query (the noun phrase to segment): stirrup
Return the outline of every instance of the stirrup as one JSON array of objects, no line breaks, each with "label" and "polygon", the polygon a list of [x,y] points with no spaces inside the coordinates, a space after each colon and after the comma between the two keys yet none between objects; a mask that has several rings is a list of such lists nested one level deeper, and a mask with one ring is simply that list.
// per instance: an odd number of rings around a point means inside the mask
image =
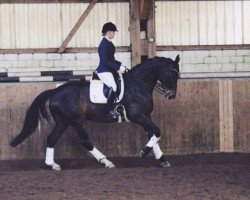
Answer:
[{"label": "stirrup", "polygon": [[113,111],[110,111],[107,116],[109,120],[110,119],[114,119],[118,117],[118,116],[117,112]]}]

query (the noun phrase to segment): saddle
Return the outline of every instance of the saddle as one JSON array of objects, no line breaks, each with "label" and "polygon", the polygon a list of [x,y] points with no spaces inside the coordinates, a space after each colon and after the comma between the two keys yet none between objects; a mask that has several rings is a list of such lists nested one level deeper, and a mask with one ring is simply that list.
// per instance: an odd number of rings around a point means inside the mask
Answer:
[{"label": "saddle", "polygon": [[[92,103],[101,104],[106,104],[107,102],[108,91],[109,89],[99,78],[96,71],[95,72],[94,70],[92,79],[90,81],[90,100]],[[117,86],[116,97],[117,97],[116,102],[119,103],[123,97],[124,93],[124,82],[122,74],[116,74],[118,75],[114,75],[114,78]]]}]

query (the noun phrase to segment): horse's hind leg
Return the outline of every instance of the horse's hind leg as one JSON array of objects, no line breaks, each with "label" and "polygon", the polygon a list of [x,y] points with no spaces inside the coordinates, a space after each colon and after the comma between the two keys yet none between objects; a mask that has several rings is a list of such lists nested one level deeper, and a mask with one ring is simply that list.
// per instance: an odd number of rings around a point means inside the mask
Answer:
[{"label": "horse's hind leg", "polygon": [[97,159],[98,161],[99,162],[105,165],[105,167],[109,168],[113,168],[116,166],[113,163],[108,160],[104,154],[103,154],[94,146],[93,145],[89,138],[87,133],[84,128],[80,125],[76,123],[72,125],[76,130],[80,139],[81,144],[89,151],[91,155]]},{"label": "horse's hind leg", "polygon": [[54,121],[55,119],[56,124],[53,130],[49,136],[47,138],[47,144],[46,155],[45,164],[52,167],[53,170],[61,170],[61,166],[56,163],[55,164],[54,157],[54,147],[57,141],[64,131],[68,126],[68,123],[64,120],[59,117],[58,117],[55,115],[53,115]]}]

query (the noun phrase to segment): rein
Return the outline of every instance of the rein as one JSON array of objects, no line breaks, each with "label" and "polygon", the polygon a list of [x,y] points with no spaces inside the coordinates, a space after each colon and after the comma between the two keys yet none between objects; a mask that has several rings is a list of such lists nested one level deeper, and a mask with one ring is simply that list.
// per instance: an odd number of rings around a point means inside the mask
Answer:
[{"label": "rein", "polygon": [[[163,95],[165,94],[164,89],[162,87],[161,83],[157,82],[155,86],[154,90],[160,94]],[[180,74],[177,69],[170,69],[173,71],[177,73],[178,74],[178,78],[180,78]]]},{"label": "rein", "polygon": [[157,82],[154,89],[155,91],[162,95],[164,95],[164,91],[163,91],[161,83]]},{"label": "rein", "polygon": [[[153,90],[154,90],[160,94],[164,96],[164,91],[162,87],[161,83],[157,82]],[[144,83],[145,84],[147,84],[145,85],[151,88],[152,86],[143,80],[138,78],[136,79]]]},{"label": "rein", "polygon": [[[154,90],[160,94],[164,96],[165,96],[165,92],[163,88],[162,87],[161,83],[157,81],[157,82],[153,90]],[[179,78],[180,78],[180,74],[178,70],[176,69],[170,69],[173,71],[177,73],[178,77]],[[148,83],[141,79],[137,78],[137,80],[141,81],[148,86],[150,87],[152,86],[148,84]],[[127,67],[125,67],[127,71],[127,72],[131,70],[132,69],[128,69]]]}]

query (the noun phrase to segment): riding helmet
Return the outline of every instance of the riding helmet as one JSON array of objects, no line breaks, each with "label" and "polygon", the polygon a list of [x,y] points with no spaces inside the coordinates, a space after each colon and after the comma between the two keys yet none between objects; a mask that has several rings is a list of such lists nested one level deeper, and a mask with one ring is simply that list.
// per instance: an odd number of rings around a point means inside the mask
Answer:
[{"label": "riding helmet", "polygon": [[102,34],[104,35],[109,31],[118,31],[116,27],[116,25],[111,22],[107,22],[109,23],[105,23],[103,26],[102,30]]}]

